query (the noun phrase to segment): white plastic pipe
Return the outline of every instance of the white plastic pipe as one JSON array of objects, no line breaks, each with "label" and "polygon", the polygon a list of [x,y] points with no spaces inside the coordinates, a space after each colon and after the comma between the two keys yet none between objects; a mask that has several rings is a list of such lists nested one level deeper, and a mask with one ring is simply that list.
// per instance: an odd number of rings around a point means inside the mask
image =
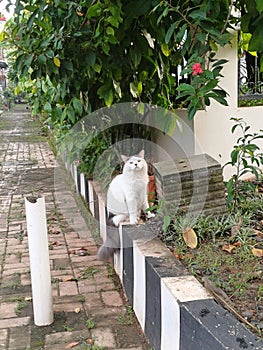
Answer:
[{"label": "white plastic pipe", "polygon": [[27,225],[29,252],[31,276],[32,294],[33,301],[34,321],[35,325],[40,326],[50,325],[54,321],[51,280],[48,244],[46,219],[45,202],[44,197],[37,198],[25,197],[25,204]]}]

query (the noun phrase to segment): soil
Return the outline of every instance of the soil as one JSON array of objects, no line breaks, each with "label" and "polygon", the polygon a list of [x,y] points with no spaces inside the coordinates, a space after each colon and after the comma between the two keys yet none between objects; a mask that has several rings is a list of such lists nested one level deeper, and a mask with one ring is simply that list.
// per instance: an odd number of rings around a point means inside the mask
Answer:
[{"label": "soil", "polygon": [[[254,198],[249,199],[251,204],[247,206],[242,216],[237,212],[235,216],[235,222],[226,219],[227,224],[222,225],[221,229],[214,224],[210,227],[207,222],[191,227],[198,238],[198,246],[194,249],[188,248],[180,230],[181,226],[176,221],[176,217],[171,223],[168,232],[159,234],[161,239],[173,253],[189,270],[213,295],[220,304],[231,312],[255,334],[261,338],[263,335],[263,255],[260,256],[263,252],[263,182],[258,183],[258,190]],[[246,211],[255,210],[248,222]],[[257,252],[252,249],[257,247]]]}]

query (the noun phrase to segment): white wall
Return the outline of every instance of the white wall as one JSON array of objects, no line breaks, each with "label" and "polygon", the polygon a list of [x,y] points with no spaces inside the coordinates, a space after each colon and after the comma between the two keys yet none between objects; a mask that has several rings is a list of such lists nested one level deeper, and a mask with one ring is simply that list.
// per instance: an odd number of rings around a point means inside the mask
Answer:
[{"label": "white wall", "polygon": [[157,157],[156,161],[160,161],[174,159],[185,158],[193,156],[195,153],[195,136],[193,130],[193,122],[188,120],[187,114],[187,110],[183,109],[181,110],[177,110],[176,112],[180,126],[177,125],[173,134],[171,137],[167,135],[160,132],[157,136],[156,142],[159,147],[157,149]]},{"label": "white wall", "polygon": [[[229,96],[227,99],[229,106],[223,106],[218,103],[213,101],[206,111],[198,111],[194,119],[194,128],[196,148],[194,153],[199,154],[200,152],[200,145],[203,152],[209,154],[223,165],[230,160],[230,154],[236,142],[238,136],[237,132],[233,135],[230,130],[235,123],[229,119],[233,117],[243,118],[251,128],[251,132],[257,132],[261,129],[263,129],[263,106],[253,107],[238,107],[238,80],[237,76],[238,72],[237,45],[236,40],[233,41],[233,46],[218,50],[218,57],[228,59],[229,61],[225,66],[222,72],[224,76],[219,85],[228,92]],[[224,175],[227,180],[233,173],[233,168],[229,166],[224,169]],[[260,146],[263,152],[263,142],[258,142],[259,148]]]}]

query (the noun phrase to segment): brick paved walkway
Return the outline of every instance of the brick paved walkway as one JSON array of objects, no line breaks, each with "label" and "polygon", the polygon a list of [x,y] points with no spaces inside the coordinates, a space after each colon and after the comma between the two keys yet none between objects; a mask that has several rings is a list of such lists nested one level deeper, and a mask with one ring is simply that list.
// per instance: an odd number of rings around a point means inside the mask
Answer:
[{"label": "brick paved walkway", "polygon": [[[146,350],[150,349],[132,317],[131,309],[125,305],[116,281],[116,277],[110,268],[96,259],[97,247],[87,224],[85,211],[77,209],[76,200],[68,185],[56,178],[57,168],[54,156],[37,122],[32,119],[26,110],[25,105],[17,105],[12,112],[6,112],[0,115],[0,281],[0,350],[50,349],[54,350],[69,349],[88,349],[99,350],[113,349]],[[51,326],[39,327],[34,325],[32,304],[30,271],[24,202],[24,195],[37,193],[45,196],[48,227],[48,234],[53,298],[54,322]],[[67,203],[68,212],[64,211],[55,194],[54,185],[58,185],[63,203]],[[81,256],[78,250],[83,247],[87,250],[87,255]]]}]

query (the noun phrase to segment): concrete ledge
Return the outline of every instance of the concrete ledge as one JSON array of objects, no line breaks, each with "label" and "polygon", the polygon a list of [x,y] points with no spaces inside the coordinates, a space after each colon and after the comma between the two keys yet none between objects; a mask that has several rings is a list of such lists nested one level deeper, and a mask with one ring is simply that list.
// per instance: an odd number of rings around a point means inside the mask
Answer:
[{"label": "concrete ledge", "polygon": [[[156,227],[150,223],[133,226],[129,225],[121,227],[119,231],[121,248],[114,258],[114,267],[121,280],[123,288],[129,302],[132,306],[139,323],[154,350],[229,350],[248,349],[259,350],[263,349],[263,341],[252,334],[248,329],[226,310],[216,303],[212,297],[207,291],[172,254],[157,237]],[[70,170],[75,182],[77,191],[83,196],[93,214],[98,220],[103,240],[106,234],[106,215],[104,197],[96,189],[93,182],[86,180],[83,175],[78,175],[74,168]]]}]

